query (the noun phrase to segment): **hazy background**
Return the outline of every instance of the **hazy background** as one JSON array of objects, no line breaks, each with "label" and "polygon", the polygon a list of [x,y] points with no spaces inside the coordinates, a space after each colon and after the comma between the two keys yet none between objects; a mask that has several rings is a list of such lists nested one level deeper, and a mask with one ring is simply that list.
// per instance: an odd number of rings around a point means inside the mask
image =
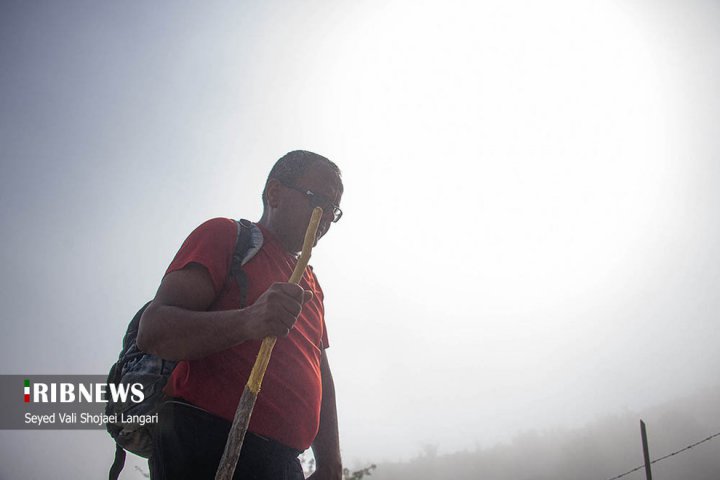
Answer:
[{"label": "hazy background", "polygon": [[[720,135],[720,3],[712,1],[625,1],[475,2],[471,1],[45,2],[7,1],[0,2],[0,186],[2,343],[0,374],[105,373],[116,358],[128,320],[154,293],[166,267],[189,231],[211,216],[260,218],[260,192],[273,161],[291,149],[310,149],[334,159],[344,171],[343,218],[317,248],[312,261],[324,288],[344,458],[348,464],[408,460],[431,444],[441,453],[490,447],[530,429],[575,428],[616,412],[641,410],[718,385],[720,333],[716,322],[720,304]],[[105,476],[115,448],[103,432],[4,432],[0,432],[0,478],[97,478]],[[706,418],[707,435],[720,431],[720,417]],[[142,478],[130,465],[122,478]]]}]

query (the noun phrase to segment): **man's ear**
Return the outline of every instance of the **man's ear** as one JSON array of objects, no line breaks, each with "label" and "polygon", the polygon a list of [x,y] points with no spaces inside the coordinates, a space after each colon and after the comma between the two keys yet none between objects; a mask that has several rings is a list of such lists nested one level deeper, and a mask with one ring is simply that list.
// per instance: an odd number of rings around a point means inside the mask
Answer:
[{"label": "man's ear", "polygon": [[282,184],[276,179],[271,179],[267,180],[266,189],[266,195],[269,206],[275,208],[279,205],[279,198],[281,191]]}]

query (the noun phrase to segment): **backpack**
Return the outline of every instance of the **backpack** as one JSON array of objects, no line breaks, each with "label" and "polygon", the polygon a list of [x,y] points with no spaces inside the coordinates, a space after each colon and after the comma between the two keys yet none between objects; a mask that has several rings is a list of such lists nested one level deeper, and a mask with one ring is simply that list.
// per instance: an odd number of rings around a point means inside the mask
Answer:
[{"label": "backpack", "polygon": [[[114,462],[110,470],[110,480],[116,480],[124,466],[126,450],[142,457],[149,458],[152,451],[151,425],[134,423],[122,423],[122,416],[155,414],[166,397],[163,390],[177,362],[163,359],[157,356],[140,351],[137,346],[136,340],[141,316],[151,302],[148,302],[138,311],[130,322],[123,339],[122,348],[117,362],[111,367],[107,380],[107,384],[126,385],[138,383],[143,386],[144,400],[139,403],[132,402],[129,395],[126,402],[115,402],[108,400],[104,413],[118,421],[106,423],[107,430],[116,442],[116,450]],[[258,227],[246,220],[237,221],[237,238],[228,274],[238,283],[241,297],[240,303],[242,309],[246,304],[248,282],[242,266],[258,252],[262,245],[262,234]]]}]

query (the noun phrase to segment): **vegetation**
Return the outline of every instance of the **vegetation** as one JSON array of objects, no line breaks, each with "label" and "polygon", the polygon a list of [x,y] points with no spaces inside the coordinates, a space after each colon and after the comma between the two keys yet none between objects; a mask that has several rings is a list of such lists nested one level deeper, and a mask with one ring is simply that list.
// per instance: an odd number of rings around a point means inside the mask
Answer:
[{"label": "vegetation", "polygon": [[[647,422],[651,457],[655,459],[672,453],[720,431],[720,387],[640,412],[629,412],[604,418],[577,429],[560,429],[549,431],[530,431],[519,434],[509,443],[492,447],[438,455],[436,447],[426,446],[422,454],[408,462],[381,462],[374,480],[435,480],[441,478],[457,480],[545,480],[610,479],[643,464],[639,423],[640,417]],[[660,479],[716,480],[720,477],[720,436],[653,465],[653,477]],[[641,470],[622,478],[630,480],[640,480],[644,475]]]},{"label": "vegetation", "polygon": [[372,470],[376,469],[376,465],[373,464],[368,467],[352,472],[346,468],[344,469],[343,474],[344,480],[358,480],[362,479],[365,475],[371,475]]}]

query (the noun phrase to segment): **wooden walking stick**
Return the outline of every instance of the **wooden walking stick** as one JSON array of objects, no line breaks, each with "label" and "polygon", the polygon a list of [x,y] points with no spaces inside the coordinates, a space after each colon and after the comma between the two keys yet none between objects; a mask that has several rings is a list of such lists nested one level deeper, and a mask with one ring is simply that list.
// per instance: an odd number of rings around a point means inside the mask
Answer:
[{"label": "wooden walking stick", "polygon": [[[229,434],[225,449],[216,473],[215,480],[232,480],[250,419],[272,351],[276,341],[276,337],[265,337],[262,342],[259,352],[239,402]],[[301,255],[288,282],[298,284],[302,276],[310,258],[318,227],[323,211],[321,207],[315,207],[305,234]]]}]

